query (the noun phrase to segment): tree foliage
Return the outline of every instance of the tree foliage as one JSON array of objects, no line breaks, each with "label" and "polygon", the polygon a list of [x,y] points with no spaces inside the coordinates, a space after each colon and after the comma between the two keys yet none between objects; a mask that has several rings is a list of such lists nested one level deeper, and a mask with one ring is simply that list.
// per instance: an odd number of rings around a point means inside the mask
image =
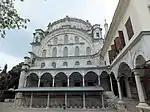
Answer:
[{"label": "tree foliage", "polygon": [[20,74],[21,74],[21,70],[22,66],[24,63],[22,62],[12,68],[8,73],[10,75],[11,75],[12,78],[11,79],[9,83],[9,88],[13,88],[15,86],[14,90],[15,89],[19,88],[18,87]]},{"label": "tree foliage", "polygon": [[[18,29],[25,28],[25,29],[28,27],[26,26],[29,21],[30,23],[30,20],[29,19],[20,17],[20,16],[14,6],[14,4],[15,0],[0,0],[0,35],[3,39],[4,38],[6,34],[6,30],[14,29]],[[22,1],[24,0],[20,0]]]}]

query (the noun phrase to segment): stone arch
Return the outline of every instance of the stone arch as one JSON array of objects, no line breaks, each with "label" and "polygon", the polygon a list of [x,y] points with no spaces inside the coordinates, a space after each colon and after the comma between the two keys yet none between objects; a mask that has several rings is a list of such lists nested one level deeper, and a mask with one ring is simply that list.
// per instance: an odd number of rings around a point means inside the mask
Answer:
[{"label": "stone arch", "polygon": [[55,85],[54,83],[55,87],[67,87],[67,80],[68,78],[66,74],[62,72],[59,72],[59,74],[58,72],[54,78],[55,78]]},{"label": "stone arch", "polygon": [[56,31],[51,33],[48,35],[47,36],[43,41],[42,47],[41,48],[38,53],[40,54],[42,49],[46,46],[47,46],[47,45],[51,40],[60,35],[64,35],[64,32],[67,32],[67,34],[72,34],[77,36],[80,37],[86,41],[94,52],[95,52],[95,50],[92,44],[92,39],[89,37],[90,36],[82,32],[75,29],[70,29],[72,30],[68,29],[70,30],[66,29],[58,29],[60,30],[56,30]]},{"label": "stone arch", "polygon": [[[132,71],[130,67],[127,63],[123,62],[119,65],[118,72],[118,77],[120,84],[123,97],[126,97],[133,98],[131,97],[137,98],[137,94],[136,85],[135,78]],[[136,97],[135,96],[136,93]]]},{"label": "stone arch", "polygon": [[53,79],[52,75],[49,73],[44,73],[41,77],[40,87],[52,87],[52,83]]},{"label": "stone arch", "polygon": [[91,71],[89,72],[84,76],[85,86],[97,86],[98,84],[98,76],[95,72]]},{"label": "stone arch", "polygon": [[136,68],[136,64],[137,62],[136,61],[137,57],[141,55],[147,62],[148,59],[144,51],[140,50],[139,50],[136,52],[135,53],[132,57],[132,63],[134,68]]},{"label": "stone arch", "polygon": [[126,62],[121,62],[123,63],[120,63],[118,70],[118,78],[123,77],[121,76],[130,77],[132,75],[128,73],[132,73],[132,71],[130,67]]},{"label": "stone arch", "polygon": [[27,76],[27,80],[26,85],[28,87],[38,87],[38,82],[39,78],[37,74],[35,73],[31,73],[31,74]]},{"label": "stone arch", "polygon": [[135,68],[139,68],[143,67],[146,61],[144,57],[142,56],[144,55],[138,55],[135,60]]},{"label": "stone arch", "polygon": [[111,91],[110,78],[109,74],[105,71],[103,71],[100,76],[100,81],[101,85],[104,89],[106,91]]},{"label": "stone arch", "polygon": [[82,75],[78,72],[73,72],[69,77],[69,86],[72,87],[81,87],[83,82],[82,79],[83,79]]},{"label": "stone arch", "polygon": [[150,85],[150,65],[148,61],[146,61],[145,57],[142,55],[138,55],[135,60],[135,68],[138,69],[139,69],[139,74],[140,78],[143,88],[144,96],[146,100],[150,100],[150,87],[149,89]]},{"label": "stone arch", "polygon": [[57,48],[55,46],[52,50],[52,57],[57,57]]}]

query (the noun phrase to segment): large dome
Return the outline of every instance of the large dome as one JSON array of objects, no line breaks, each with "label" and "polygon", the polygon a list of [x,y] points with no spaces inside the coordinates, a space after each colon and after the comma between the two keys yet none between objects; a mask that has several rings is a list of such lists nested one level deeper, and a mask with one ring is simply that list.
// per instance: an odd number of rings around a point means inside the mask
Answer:
[{"label": "large dome", "polygon": [[88,31],[86,30],[91,30],[92,26],[87,19],[87,21],[81,20],[83,19],[73,18],[66,16],[65,18],[52,22],[54,23],[49,23],[48,27],[48,31],[50,32],[57,29],[66,28],[73,28],[85,30]]}]

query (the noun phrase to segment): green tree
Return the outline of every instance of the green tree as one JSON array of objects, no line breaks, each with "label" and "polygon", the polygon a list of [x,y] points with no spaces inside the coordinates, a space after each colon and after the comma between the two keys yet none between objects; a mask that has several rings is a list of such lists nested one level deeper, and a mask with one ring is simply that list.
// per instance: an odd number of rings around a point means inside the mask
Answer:
[{"label": "green tree", "polygon": [[22,66],[24,63],[22,62],[12,68],[8,73],[10,76],[11,74],[11,79],[9,83],[9,87],[7,88],[13,88],[14,86],[16,90],[18,87],[20,75]]},{"label": "green tree", "polygon": [[[25,29],[28,27],[26,26],[29,21],[30,23],[30,20],[29,19],[20,17],[20,16],[14,6],[14,4],[15,0],[0,0],[0,35],[3,39],[4,38],[6,34],[6,30],[17,29],[25,28]],[[20,0],[22,1],[24,0]]]}]

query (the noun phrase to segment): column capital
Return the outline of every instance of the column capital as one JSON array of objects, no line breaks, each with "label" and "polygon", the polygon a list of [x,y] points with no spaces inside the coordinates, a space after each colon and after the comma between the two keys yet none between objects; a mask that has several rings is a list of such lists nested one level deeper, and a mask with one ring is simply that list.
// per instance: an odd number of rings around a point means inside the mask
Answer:
[{"label": "column capital", "polygon": [[120,78],[115,79],[118,81],[116,82],[120,82]]},{"label": "column capital", "polygon": [[134,75],[139,75],[141,70],[142,69],[135,68],[132,70],[134,73]]},{"label": "column capital", "polygon": [[41,76],[38,76],[39,79],[41,79]]}]

